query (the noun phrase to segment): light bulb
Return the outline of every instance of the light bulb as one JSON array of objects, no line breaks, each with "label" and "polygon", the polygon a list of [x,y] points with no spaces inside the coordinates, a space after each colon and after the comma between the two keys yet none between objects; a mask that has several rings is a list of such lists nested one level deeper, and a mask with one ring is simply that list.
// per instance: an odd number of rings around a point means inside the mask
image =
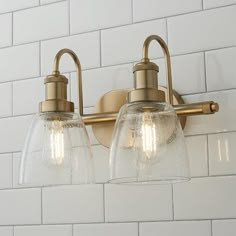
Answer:
[{"label": "light bulb", "polygon": [[51,151],[50,155],[52,163],[56,165],[60,165],[63,163],[64,159],[64,130],[62,124],[63,123],[58,120],[56,120],[52,122],[50,129],[50,147]]},{"label": "light bulb", "polygon": [[142,115],[141,122],[141,128],[140,128],[142,144],[142,149],[144,153],[146,158],[149,160],[151,160],[157,151],[157,143],[156,126],[152,119],[151,114],[151,113],[146,112]]},{"label": "light bulb", "polygon": [[134,164],[138,170],[146,169],[147,170],[155,163],[157,163],[161,158],[161,153],[165,150],[161,146],[160,130],[159,126],[155,121],[155,117],[153,117],[153,113],[147,111],[140,113],[137,118],[137,124],[136,129],[134,133],[134,142],[133,147],[134,151],[138,154],[134,160]]}]

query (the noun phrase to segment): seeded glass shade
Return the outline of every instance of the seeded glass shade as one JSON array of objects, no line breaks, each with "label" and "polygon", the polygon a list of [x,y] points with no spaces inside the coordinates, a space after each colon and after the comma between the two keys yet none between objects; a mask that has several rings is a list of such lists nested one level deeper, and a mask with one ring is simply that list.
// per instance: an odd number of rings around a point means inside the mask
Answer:
[{"label": "seeded glass shade", "polygon": [[20,169],[20,184],[35,186],[62,185],[73,184],[81,184],[93,182],[93,165],[90,145],[87,133],[81,117],[77,114],[73,113],[42,113],[36,114],[31,124],[26,140],[22,154]]},{"label": "seeded glass shade", "polygon": [[109,182],[114,183],[147,183],[151,184],[168,182],[168,183],[185,181],[189,179],[189,166],[183,132],[178,118],[172,106],[166,103],[145,102],[126,103],[120,110],[113,135],[110,156],[110,178]]}]

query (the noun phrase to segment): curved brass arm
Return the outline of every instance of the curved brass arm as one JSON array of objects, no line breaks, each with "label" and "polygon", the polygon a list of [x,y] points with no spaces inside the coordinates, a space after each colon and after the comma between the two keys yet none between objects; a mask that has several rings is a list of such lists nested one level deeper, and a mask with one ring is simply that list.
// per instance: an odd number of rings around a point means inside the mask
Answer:
[{"label": "curved brass arm", "polygon": [[82,80],[81,65],[79,59],[75,53],[71,50],[66,48],[61,50],[56,54],[56,55],[54,59],[53,74],[58,75],[56,74],[60,74],[59,69],[59,65],[61,57],[65,54],[69,54],[72,58],[76,66],[77,75],[78,81],[78,97],[79,95],[78,102],[79,112],[82,117],[83,115],[83,99],[82,84]]},{"label": "curved brass arm", "polygon": [[168,100],[171,105],[173,105],[173,99],[172,84],[172,80],[171,63],[170,56],[169,52],[168,47],[163,39],[157,35],[152,35],[147,38],[146,39],[143,45],[143,56],[142,60],[143,62],[147,61],[147,62],[149,61],[148,52],[149,46],[151,42],[151,41],[155,40],[159,43],[162,48],[164,54],[166,67],[167,91]]}]

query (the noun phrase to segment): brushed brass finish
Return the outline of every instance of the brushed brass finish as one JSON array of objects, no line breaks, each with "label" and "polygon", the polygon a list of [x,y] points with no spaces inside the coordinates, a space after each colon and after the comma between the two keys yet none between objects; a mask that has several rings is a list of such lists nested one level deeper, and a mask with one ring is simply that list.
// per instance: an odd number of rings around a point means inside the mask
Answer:
[{"label": "brushed brass finish", "polygon": [[160,36],[156,35],[152,35],[148,37],[147,37],[144,43],[143,48],[143,55],[142,62],[145,63],[149,63],[149,59],[148,54],[149,46],[152,41],[155,40],[159,43],[163,51],[165,60],[166,69],[167,93],[167,100],[172,106],[173,104],[173,99],[172,90],[173,92],[172,83],[172,77],[171,66],[171,62],[169,50],[167,45],[163,39]]},{"label": "brushed brass finish", "polygon": [[60,74],[59,67],[60,60],[62,56],[62,55],[67,54],[71,56],[75,64],[77,71],[78,80],[78,84],[79,100],[78,98],[80,115],[83,115],[83,101],[82,88],[81,67],[80,62],[77,56],[72,50],[68,49],[61,49],[56,55],[54,61],[54,69],[52,74],[46,77],[44,84],[45,84],[46,88],[46,100],[42,102],[39,104],[39,108],[40,112],[74,112],[74,103],[69,101],[67,101],[67,88],[68,80],[65,76]]},{"label": "brushed brass finish", "polygon": [[133,102],[146,101],[151,101],[164,102],[165,100],[165,93],[163,91],[156,89],[152,89],[146,88],[144,89],[135,89],[129,92],[128,95],[128,101],[129,103]]},{"label": "brushed brass finish", "polygon": [[39,104],[39,108],[40,112],[74,112],[74,105],[71,101],[67,101],[67,88],[68,80],[65,76],[58,74],[54,74],[52,75],[47,76],[44,82],[46,90],[46,100],[44,101]]},{"label": "brushed brass finish", "polygon": [[71,50],[66,48],[61,50],[56,54],[54,61],[54,73],[60,73],[59,70],[59,66],[60,60],[62,56],[62,55],[67,54],[71,56],[74,62],[76,69],[78,81],[78,102],[79,112],[82,117],[83,113],[83,97],[82,80],[82,74],[81,65],[79,59],[75,53]]},{"label": "brushed brass finish", "polygon": [[175,109],[177,114],[180,116],[193,115],[210,114],[214,114],[214,113],[219,111],[219,105],[216,103],[212,101],[205,101],[207,102],[194,103],[190,104],[186,104],[178,105],[174,106]]},{"label": "brushed brass finish", "polygon": [[[177,105],[173,105],[174,108],[178,116],[184,116],[203,115],[214,114],[214,113],[219,111],[219,104],[211,101],[203,101],[205,102],[195,103]],[[97,113],[87,114],[82,117],[85,124],[87,125],[91,125],[101,123],[116,121],[116,118],[118,114],[118,110],[117,112],[111,112]],[[176,95],[174,92],[174,97],[176,97]],[[103,97],[101,98],[104,98],[104,94]],[[112,92],[116,90],[111,91]]]},{"label": "brushed brass finish", "polygon": [[150,62],[144,63],[145,62],[140,62],[135,65],[133,70],[134,74],[134,89],[129,92],[128,95],[128,103],[142,101],[152,101],[165,102],[165,93],[162,91],[158,89],[158,76],[159,67],[154,63]]}]

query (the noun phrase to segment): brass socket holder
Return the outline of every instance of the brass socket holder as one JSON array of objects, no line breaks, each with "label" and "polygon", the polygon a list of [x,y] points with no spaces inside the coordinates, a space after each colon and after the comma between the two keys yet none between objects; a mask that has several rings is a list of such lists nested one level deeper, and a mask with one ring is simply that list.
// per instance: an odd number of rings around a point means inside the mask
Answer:
[{"label": "brass socket holder", "polygon": [[165,93],[161,90],[158,89],[158,77],[159,67],[154,63],[147,61],[143,62],[141,62],[136,64],[133,69],[134,77],[134,89],[132,90],[128,93],[128,103],[135,102],[144,101],[148,101],[165,102]]},{"label": "brass socket holder", "polygon": [[67,101],[67,88],[68,80],[65,76],[60,74],[61,73],[54,73],[54,74],[47,76],[45,80],[44,80],[46,96],[46,100],[40,103],[40,112],[74,112],[74,103],[69,101]]}]

